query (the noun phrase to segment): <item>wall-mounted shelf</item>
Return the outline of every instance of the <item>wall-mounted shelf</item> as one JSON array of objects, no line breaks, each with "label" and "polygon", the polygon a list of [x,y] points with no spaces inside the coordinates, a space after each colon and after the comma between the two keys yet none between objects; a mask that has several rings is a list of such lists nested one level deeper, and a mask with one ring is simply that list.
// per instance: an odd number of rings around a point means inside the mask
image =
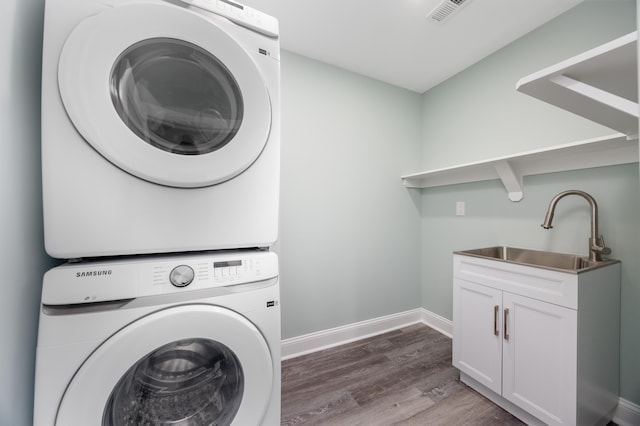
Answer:
[{"label": "wall-mounted shelf", "polygon": [[637,135],[639,110],[638,103],[637,44],[638,35],[636,31],[520,79],[516,86],[517,90],[613,129],[627,135]]},{"label": "wall-mounted shelf", "polygon": [[497,179],[501,179],[508,193],[509,199],[513,201],[519,201],[524,197],[523,176],[555,172],[638,162],[639,151],[637,138],[631,139],[620,133],[611,135],[562,145],[549,148],[529,151],[514,155],[501,157],[402,176],[403,183],[406,187],[415,188],[425,188],[464,183]]},{"label": "wall-mounted shelf", "polygon": [[402,180],[405,187],[424,188],[496,179],[502,180],[511,201],[519,201],[524,197],[523,176],[596,167],[638,162],[638,119],[639,115],[637,49],[638,32],[636,31],[523,78],[516,85],[517,90],[613,129],[621,133],[519,154],[470,163],[403,176]]}]

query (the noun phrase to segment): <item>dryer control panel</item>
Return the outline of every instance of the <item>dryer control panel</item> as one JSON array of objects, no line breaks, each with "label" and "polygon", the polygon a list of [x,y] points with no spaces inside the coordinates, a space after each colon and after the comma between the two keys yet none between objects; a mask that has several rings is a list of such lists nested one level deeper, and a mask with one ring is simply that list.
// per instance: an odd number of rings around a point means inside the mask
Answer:
[{"label": "dryer control panel", "polygon": [[279,27],[277,19],[271,16],[254,9],[231,0],[180,0],[183,2],[224,17],[242,26],[261,33],[270,37],[278,37],[279,33]]},{"label": "dryer control panel", "polygon": [[278,276],[278,261],[276,253],[259,251],[230,251],[214,253],[177,255],[167,256],[143,256],[105,262],[86,262],[65,264],[49,270],[44,277],[42,303],[48,305],[66,305],[120,300],[188,291],[201,290],[218,287],[228,287],[268,280]]}]

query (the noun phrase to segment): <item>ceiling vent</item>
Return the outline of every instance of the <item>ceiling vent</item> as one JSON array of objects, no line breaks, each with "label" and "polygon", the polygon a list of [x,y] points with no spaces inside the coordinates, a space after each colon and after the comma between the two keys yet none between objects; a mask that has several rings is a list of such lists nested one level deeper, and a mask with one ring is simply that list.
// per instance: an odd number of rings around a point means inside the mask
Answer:
[{"label": "ceiling vent", "polygon": [[427,16],[428,19],[436,23],[442,23],[448,19],[464,5],[469,0],[444,0],[433,9]]}]

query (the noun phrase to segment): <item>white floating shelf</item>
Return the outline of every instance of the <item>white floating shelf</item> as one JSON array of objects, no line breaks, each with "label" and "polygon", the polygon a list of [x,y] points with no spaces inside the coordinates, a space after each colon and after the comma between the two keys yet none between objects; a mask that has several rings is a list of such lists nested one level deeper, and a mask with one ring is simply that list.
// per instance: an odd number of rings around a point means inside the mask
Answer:
[{"label": "white floating shelf", "polygon": [[524,197],[523,176],[638,162],[638,120],[640,109],[638,105],[638,83],[637,48],[638,32],[636,31],[523,78],[516,85],[517,90],[613,129],[621,133],[524,153],[427,171],[402,177],[403,185],[413,188],[424,188],[497,179],[502,180],[511,201],[519,201]]},{"label": "white floating shelf", "polygon": [[501,157],[402,176],[403,183],[406,187],[415,188],[425,188],[464,183],[500,179],[506,187],[510,201],[520,201],[524,197],[523,180],[524,176],[588,168],[633,163],[638,162],[639,155],[638,142],[637,138],[629,138],[624,134],[618,133],[612,135],[590,139],[583,141],[561,145],[550,148],[529,151],[514,155]]},{"label": "white floating shelf", "polygon": [[638,32],[636,31],[520,79],[515,87],[519,91],[569,111],[627,135],[635,136],[638,132],[638,118],[639,114],[638,97],[637,46]]}]

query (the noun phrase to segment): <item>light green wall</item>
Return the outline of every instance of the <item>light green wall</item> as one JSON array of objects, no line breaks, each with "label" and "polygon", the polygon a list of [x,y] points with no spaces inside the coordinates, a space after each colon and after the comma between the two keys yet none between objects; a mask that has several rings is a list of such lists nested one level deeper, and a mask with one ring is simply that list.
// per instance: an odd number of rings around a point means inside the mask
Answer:
[{"label": "light green wall", "polygon": [[551,146],[616,132],[516,91],[516,84],[520,78],[635,30],[635,2],[619,0],[592,1],[578,6],[427,92],[423,104],[423,138],[425,145],[422,156],[422,166],[429,169],[522,152],[530,149]]},{"label": "light green wall", "polygon": [[[637,164],[527,177],[524,181],[525,199],[517,203],[508,201],[506,191],[499,181],[464,184],[422,190],[422,295],[424,308],[448,318],[452,319],[452,251],[494,245],[509,245],[554,251],[586,254],[589,231],[588,205],[578,197],[566,198],[559,202],[552,231],[540,228],[549,201],[556,193],[568,189],[582,189],[595,197],[600,206],[600,230],[613,252],[611,257],[622,260],[622,357],[621,392],[623,397],[640,405],[640,314],[640,267],[637,262],[640,251],[640,189]],[[586,2],[427,92],[423,97],[422,168],[427,169],[485,159],[563,143],[572,142],[615,132],[515,91],[515,83],[523,76],[637,29],[635,1]],[[466,217],[455,217],[455,201],[466,201]]]},{"label": "light green wall", "polygon": [[[283,338],[291,337],[422,306],[450,318],[450,253],[454,249],[504,243],[581,251],[587,231],[582,206],[572,207],[572,200],[561,201],[566,218],[558,214],[554,231],[539,231],[540,214],[551,195],[572,185],[593,193],[601,204],[603,232],[616,257],[623,260],[623,396],[640,405],[637,361],[640,357],[640,317],[635,307],[640,303],[640,272],[637,267],[638,239],[638,189],[630,181],[638,182],[637,168],[626,166],[541,176],[525,180],[525,201],[509,203],[498,181],[438,188],[422,192],[402,188],[399,176],[436,165],[453,164],[591,136],[608,131],[512,91],[515,80],[502,88],[500,74],[490,73],[491,64],[479,63],[478,69],[487,70],[481,84],[465,83],[465,79],[446,83],[421,96],[286,52],[282,56],[282,90],[283,110],[281,222],[279,251],[281,259]],[[0,354],[0,424],[31,425],[35,349],[41,273],[53,263],[43,252],[40,192],[39,141],[39,97],[42,18],[44,0],[26,1],[9,0],[0,19],[0,53],[11,60],[0,61],[0,120],[6,136],[2,143],[5,153],[0,160],[2,207],[1,270],[13,272],[1,283],[0,336],[4,348]],[[527,41],[538,55],[548,60],[542,65],[523,57],[500,72],[512,70],[515,78],[581,50],[614,34],[626,32],[632,16],[627,9],[602,10],[602,16],[613,16],[620,25],[614,29],[600,23],[599,11],[580,7],[562,20],[584,15],[586,22],[558,38]],[[467,216],[459,219],[452,214],[457,200],[467,201]],[[514,96],[500,112],[493,109],[507,93]],[[456,91],[456,85],[470,84],[468,91]],[[438,125],[438,111],[450,103],[441,116],[443,123]],[[420,283],[420,263],[424,265],[422,289]],[[468,93],[474,93],[475,103],[469,105]],[[480,116],[497,115],[486,123]],[[489,89],[482,89],[491,85],[504,95]],[[515,70],[524,63],[527,69]]]},{"label": "light green wall", "polygon": [[44,0],[25,1],[11,0],[3,2],[0,19],[0,121],[2,154],[0,160],[0,270],[4,273],[0,285],[0,425],[26,426],[32,423],[34,370],[37,328],[42,274],[52,263],[44,252],[42,228],[42,215],[40,171],[40,81],[42,28]]},{"label": "light green wall", "polygon": [[418,167],[420,146],[420,95],[287,52],[282,53],[282,161],[280,235],[277,250],[280,256],[283,339],[420,307],[420,277],[419,200],[413,201],[402,186],[399,177]]}]

